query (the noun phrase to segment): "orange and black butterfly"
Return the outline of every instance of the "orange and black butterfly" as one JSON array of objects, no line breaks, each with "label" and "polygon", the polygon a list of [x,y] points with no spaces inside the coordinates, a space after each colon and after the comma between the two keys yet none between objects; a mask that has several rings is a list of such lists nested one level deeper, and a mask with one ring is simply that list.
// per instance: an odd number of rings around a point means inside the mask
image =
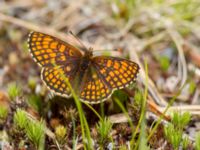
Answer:
[{"label": "orange and black butterfly", "polygon": [[37,32],[31,32],[29,35],[28,44],[31,54],[34,60],[42,67],[41,76],[42,79],[48,88],[56,94],[67,97],[69,97],[72,95],[68,86],[65,80],[62,75],[63,75],[67,78],[74,89],[76,93],[82,101],[90,103],[99,103],[109,98],[113,92],[118,89],[121,89],[131,84],[135,80],[139,70],[138,64],[128,60],[120,58],[107,56],[93,56],[93,53],[91,49],[85,50],[79,49],[57,38],[43,33]]}]

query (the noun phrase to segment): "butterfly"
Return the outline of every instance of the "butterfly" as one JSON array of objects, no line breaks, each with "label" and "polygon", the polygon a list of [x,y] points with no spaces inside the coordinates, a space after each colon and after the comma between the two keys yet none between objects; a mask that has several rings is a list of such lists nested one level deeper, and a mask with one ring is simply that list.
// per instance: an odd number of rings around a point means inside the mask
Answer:
[{"label": "butterfly", "polygon": [[116,57],[106,56],[93,56],[93,52],[92,49],[87,49],[85,50],[77,48],[68,43],[61,40],[53,36],[38,32],[31,32],[29,35],[28,44],[29,50],[33,58],[38,65],[42,67],[41,74],[41,78],[49,90],[50,89],[54,93],[61,96],[68,97],[72,96],[70,89],[62,75],[67,78],[72,87],[75,91],[81,101],[91,103],[93,104],[102,102],[109,98],[115,90],[124,88],[128,86],[133,83],[136,79],[137,75],[139,71],[139,65],[136,63],[126,59]]}]

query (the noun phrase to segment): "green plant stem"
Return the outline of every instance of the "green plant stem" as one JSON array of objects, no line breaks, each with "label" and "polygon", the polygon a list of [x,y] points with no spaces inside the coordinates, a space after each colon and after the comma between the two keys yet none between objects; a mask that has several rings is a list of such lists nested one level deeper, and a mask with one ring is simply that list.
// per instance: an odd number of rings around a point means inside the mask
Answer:
[{"label": "green plant stem", "polygon": [[[84,147],[85,150],[92,149],[91,145],[92,147],[90,132],[87,121],[84,114],[80,101],[78,97],[74,91],[70,83],[69,82],[68,78],[65,77],[63,73],[60,72],[60,74],[63,79],[66,83],[70,90],[75,101],[75,103],[77,107],[80,119],[81,127],[82,135],[83,139]],[[53,63],[53,64],[56,68],[56,64]],[[88,146],[87,147],[86,149],[86,142]],[[88,142],[86,139],[87,136]]]},{"label": "green plant stem", "polygon": [[[87,142],[85,140],[87,136],[88,142],[89,147],[87,148],[91,149],[90,145],[91,146],[92,145],[91,142],[90,133],[89,129],[88,124],[85,117],[84,112],[83,112],[81,104],[79,100],[72,87],[71,86],[71,85],[68,80],[68,79],[64,77],[65,79],[65,81],[70,89],[71,92],[73,97],[74,97],[75,101],[79,114],[81,125],[82,134],[83,138],[83,143]],[[88,149],[85,147],[85,143],[84,145],[84,149]],[[84,128],[86,130],[86,134],[84,130]]]},{"label": "green plant stem", "polygon": [[136,134],[138,131],[139,127],[141,127],[141,131],[143,132],[140,132],[139,139],[137,142],[136,147],[135,145],[135,150],[138,149],[139,144],[140,145],[139,149],[140,149],[146,145],[143,145],[147,143],[142,143],[145,141],[141,141],[141,137],[143,136],[147,136],[145,134],[145,119],[146,109],[146,105],[148,90],[148,66],[146,60],[145,61],[145,85],[144,98],[142,104],[142,109],[141,114],[138,125],[137,125],[135,133],[134,131],[133,141],[135,138]]},{"label": "green plant stem", "polygon": [[76,136],[76,131],[75,133],[76,129],[75,131],[76,126],[73,115],[71,114],[72,123],[73,129],[73,148],[71,149],[75,150],[76,148],[76,142],[75,144]]},{"label": "green plant stem", "polygon": [[[99,114],[90,104],[83,102],[83,103],[93,111],[100,120],[102,120],[102,118]],[[101,104],[102,104],[102,103],[101,102]]]},{"label": "green plant stem", "polygon": [[115,101],[121,109],[127,118],[132,130],[133,132],[134,130],[134,126],[130,117],[128,113],[118,98],[115,98]]}]

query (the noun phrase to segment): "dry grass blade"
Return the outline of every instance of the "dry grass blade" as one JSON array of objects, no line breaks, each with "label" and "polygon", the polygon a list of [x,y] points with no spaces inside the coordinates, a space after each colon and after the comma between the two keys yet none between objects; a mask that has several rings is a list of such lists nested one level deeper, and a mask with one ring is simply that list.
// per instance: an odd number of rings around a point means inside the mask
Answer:
[{"label": "dry grass blade", "polygon": [[200,55],[199,48],[193,44],[187,41],[184,41],[184,45],[185,43],[184,48],[184,52],[186,56],[188,53],[188,57],[190,57],[191,61],[198,67],[200,67]]},{"label": "dry grass blade", "polygon": [[130,19],[127,23],[124,28],[123,28],[118,32],[113,34],[112,32],[112,34],[106,33],[105,32],[105,36],[111,39],[118,39],[127,34],[132,27],[135,23],[136,22],[135,18],[133,19],[134,18]]},{"label": "dry grass blade", "polygon": [[[154,101],[159,105],[161,106],[165,106],[167,105],[166,101],[158,91],[152,80],[149,77],[148,84],[148,90],[152,96]],[[144,84],[145,74],[143,66],[142,68],[142,63],[141,63],[139,58],[135,51],[131,50],[133,51],[130,50],[129,52],[130,54],[130,58],[131,60],[135,60],[140,66],[141,70],[140,68],[140,75],[139,75],[141,82],[142,80],[143,86],[145,83]]]},{"label": "dry grass blade", "polygon": [[[25,21],[21,19],[6,15],[2,13],[0,13],[0,20],[3,21],[11,23],[21,27],[25,28],[29,30],[36,31],[52,35],[53,36],[57,37],[63,40],[68,42],[73,45],[77,45],[77,41],[72,37],[64,33],[61,33],[53,29],[46,26],[41,27],[41,26],[33,24],[29,22]],[[99,47],[94,45],[92,45],[88,43],[84,42],[88,47],[93,47],[95,49],[99,49]],[[78,46],[80,46],[79,44]]]},{"label": "dry grass blade", "polygon": [[77,4],[77,1],[74,1],[70,2],[69,6],[67,7],[63,10],[62,11],[60,15],[56,18],[55,18],[51,24],[51,27],[57,29],[59,29],[65,26],[66,26],[67,23],[65,23],[69,21],[67,21],[67,17],[69,17],[71,13],[73,13],[75,11],[79,10],[79,8],[83,5],[84,1],[85,0],[80,0]]},{"label": "dry grass blade", "polygon": [[167,27],[167,30],[174,42],[176,44],[179,56],[179,60],[181,67],[180,65],[181,69],[180,67],[181,71],[180,73],[181,75],[181,87],[179,88],[183,87],[183,86],[185,83],[187,79],[187,67],[185,58],[183,48],[183,43],[184,45],[183,41],[184,42],[180,34],[175,30],[171,27]]},{"label": "dry grass blade", "polygon": [[108,118],[111,122],[111,123],[115,124],[113,123],[127,123],[129,120],[127,116],[123,113],[119,113],[121,114],[115,114],[108,117]]}]

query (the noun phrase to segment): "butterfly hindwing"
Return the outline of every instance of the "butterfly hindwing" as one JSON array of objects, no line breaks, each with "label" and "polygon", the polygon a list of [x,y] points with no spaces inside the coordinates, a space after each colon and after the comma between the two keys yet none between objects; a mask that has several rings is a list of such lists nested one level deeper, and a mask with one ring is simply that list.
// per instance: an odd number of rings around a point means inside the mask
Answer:
[{"label": "butterfly hindwing", "polygon": [[85,101],[91,103],[99,103],[107,99],[111,94],[112,91],[104,82],[103,80],[99,75],[95,68],[89,67],[85,77],[82,83],[82,85],[80,85],[81,89],[80,94],[80,96],[79,96],[82,101]]},{"label": "butterfly hindwing", "polygon": [[41,76],[42,79],[48,88],[57,94],[60,95],[68,97],[71,96],[71,93],[66,82],[66,78],[72,85],[76,71],[75,69],[77,68],[72,64],[68,64],[67,66],[57,67],[47,67],[42,69]]}]

